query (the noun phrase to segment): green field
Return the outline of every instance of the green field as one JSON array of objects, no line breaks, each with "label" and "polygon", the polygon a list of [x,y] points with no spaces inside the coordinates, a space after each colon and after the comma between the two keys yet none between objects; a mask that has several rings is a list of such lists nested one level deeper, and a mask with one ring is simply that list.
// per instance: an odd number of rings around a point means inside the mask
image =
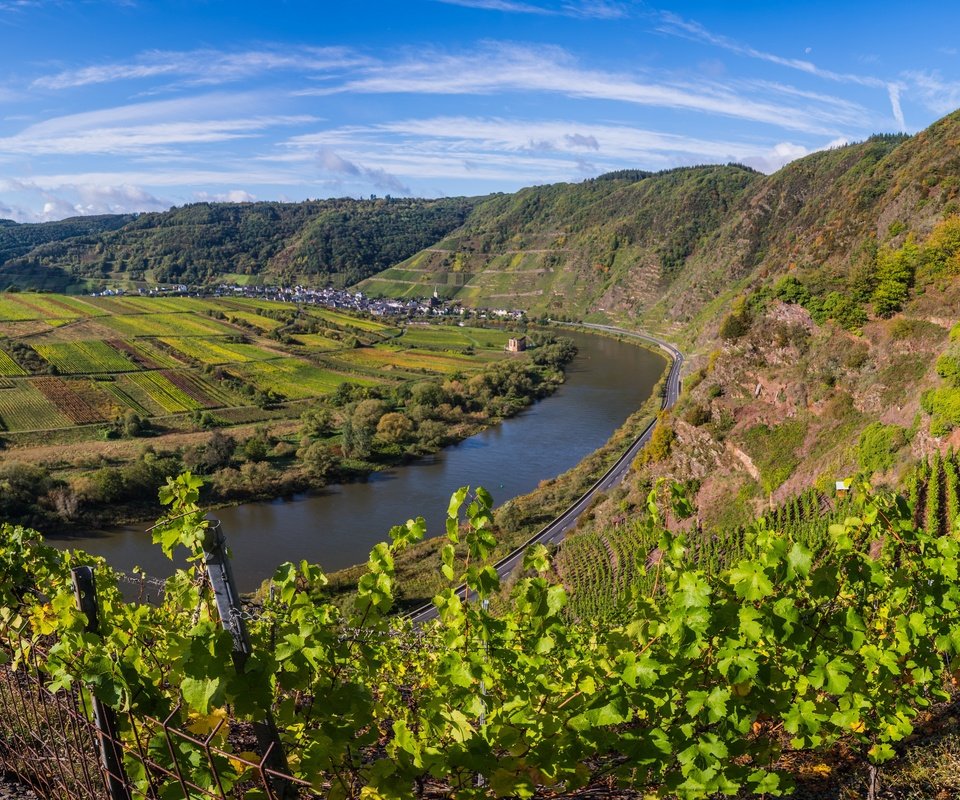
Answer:
[{"label": "green field", "polygon": [[237,334],[237,330],[220,321],[202,315],[187,313],[160,313],[154,314],[119,315],[103,318],[99,322],[125,336],[168,336],[172,334],[183,336],[200,336]]},{"label": "green field", "polygon": [[[98,429],[131,411],[145,418],[169,418],[212,409],[229,424],[263,415],[267,405],[270,419],[299,418],[305,401],[334,393],[344,382],[366,386],[397,384],[478,371],[502,356],[508,333],[501,330],[417,323],[401,327],[391,319],[379,320],[315,306],[301,307],[258,299],[130,296],[82,297],[14,292],[0,295],[0,426],[7,432],[89,426],[88,437],[98,437]],[[160,422],[157,431],[190,429],[190,420]]]},{"label": "green field", "polygon": [[34,350],[43,358],[58,369],[61,374],[93,374],[132,371],[137,368],[130,360],[104,341],[80,341],[35,345]]},{"label": "green field", "polygon": [[372,348],[365,348],[348,351],[329,356],[327,360],[345,369],[357,369],[366,372],[392,371],[398,369],[410,371],[443,374],[450,374],[460,371],[466,371],[480,363],[481,359],[466,355],[404,349],[394,346],[380,346]]},{"label": "green field", "polygon": [[307,313],[337,325],[377,333],[392,329],[392,325],[354,316],[343,312],[317,308],[308,308]]},{"label": "green field", "polygon": [[13,432],[23,430],[58,428],[70,425],[70,420],[51,402],[27,380],[7,381],[7,386],[0,385],[0,425],[4,430]]},{"label": "green field", "polygon": [[342,383],[348,381],[365,385],[371,385],[375,382],[369,379],[330,370],[315,366],[299,358],[286,358],[272,361],[235,366],[232,370],[262,391],[273,391],[291,399],[301,399],[331,393]]},{"label": "green field", "polygon": [[211,338],[189,337],[163,337],[160,341],[183,354],[204,364],[216,365],[230,363],[267,360],[279,357],[276,352],[270,352],[253,345],[233,342]]},{"label": "green field", "polygon": [[482,349],[503,350],[510,336],[509,332],[493,329],[429,325],[411,325],[405,330],[401,344],[410,347],[444,350],[464,350],[468,348]]},{"label": "green field", "polygon": [[269,332],[281,326],[283,323],[277,320],[256,313],[251,311],[239,311],[229,310],[224,313],[231,322],[242,322],[247,323],[263,331]]},{"label": "green field", "polygon": [[25,375],[28,373],[21,367],[5,352],[0,349],[0,376],[16,376]]},{"label": "green field", "polygon": [[28,320],[40,318],[42,315],[37,314],[35,309],[17,302],[17,295],[8,295],[0,295],[0,322]]},{"label": "green field", "polygon": [[[121,346],[133,355],[134,359],[142,363],[147,367],[170,368],[184,367],[186,361],[174,355],[161,345],[157,343],[159,340],[148,338],[122,340]],[[112,343],[117,346],[116,342]]]},{"label": "green field", "polygon": [[298,334],[294,339],[295,342],[312,350],[325,351],[344,349],[346,345],[344,343],[331,339],[320,334]]},{"label": "green field", "polygon": [[182,389],[172,383],[168,377],[156,371],[131,374],[127,377],[128,381],[147,395],[151,401],[161,408],[165,413],[172,414],[202,408],[202,404],[192,397]]}]

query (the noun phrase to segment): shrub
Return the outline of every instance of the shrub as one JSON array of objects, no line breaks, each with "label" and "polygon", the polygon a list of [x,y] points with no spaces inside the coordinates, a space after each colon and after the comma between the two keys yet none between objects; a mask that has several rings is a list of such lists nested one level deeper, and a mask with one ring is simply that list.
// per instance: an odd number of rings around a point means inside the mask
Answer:
[{"label": "shrub", "polygon": [[684,416],[685,421],[694,427],[698,427],[711,421],[712,415],[709,407],[701,404],[694,404],[687,409]]},{"label": "shrub", "polygon": [[732,312],[725,317],[720,327],[719,334],[722,339],[729,341],[734,341],[742,337],[749,331],[752,320],[746,311]]},{"label": "shrub", "polygon": [[675,433],[669,419],[669,415],[665,412],[661,412],[658,417],[658,421],[649,441],[642,450],[637,457],[637,466],[663,461],[669,456],[672,450],[672,444],[675,439]]},{"label": "shrub", "polygon": [[945,435],[955,428],[960,422],[960,389],[952,388],[942,388],[925,391],[921,397],[921,406],[924,411],[931,416],[930,433],[935,436]]},{"label": "shrub", "polygon": [[858,449],[858,459],[861,466],[867,473],[883,472],[894,465],[894,455],[907,441],[907,433],[905,429],[896,425],[888,425],[878,422],[873,422],[864,429],[860,437]]}]

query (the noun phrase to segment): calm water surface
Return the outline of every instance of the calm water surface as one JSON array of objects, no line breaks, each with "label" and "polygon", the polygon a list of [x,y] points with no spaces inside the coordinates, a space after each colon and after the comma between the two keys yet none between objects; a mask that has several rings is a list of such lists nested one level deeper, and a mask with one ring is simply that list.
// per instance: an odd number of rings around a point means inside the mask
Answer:
[{"label": "calm water surface", "polygon": [[[234,571],[241,591],[252,590],[282,562],[305,559],[331,571],[365,561],[372,545],[387,538],[389,528],[419,514],[427,519],[429,535],[441,534],[449,495],[463,484],[486,486],[497,504],[534,489],[541,480],[563,473],[605,442],[616,428],[649,397],[666,364],[663,357],[634,345],[589,334],[565,333],[576,341],[580,352],[567,371],[567,380],[555,394],[501,424],[438,453],[387,472],[373,474],[363,481],[331,487],[320,494],[217,510],[234,557]],[[136,564],[152,575],[166,576],[172,565],[151,542],[142,525],[51,542],[104,556],[115,567],[128,571]]]}]

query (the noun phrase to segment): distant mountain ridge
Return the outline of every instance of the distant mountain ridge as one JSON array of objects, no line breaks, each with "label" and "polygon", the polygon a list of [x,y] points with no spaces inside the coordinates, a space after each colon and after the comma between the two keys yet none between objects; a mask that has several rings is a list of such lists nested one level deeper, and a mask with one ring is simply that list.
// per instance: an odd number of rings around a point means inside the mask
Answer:
[{"label": "distant mountain ridge", "polygon": [[[448,198],[433,200],[387,198],[363,200],[345,198],[288,203],[196,203],[157,213],[80,219],[98,220],[85,226],[75,220],[0,228],[0,284],[13,283],[23,288],[63,289],[87,281],[94,285],[104,281],[202,284],[224,280],[352,284],[413,254],[460,226],[480,198]],[[35,240],[29,248],[17,244],[27,239],[30,230]]]}]

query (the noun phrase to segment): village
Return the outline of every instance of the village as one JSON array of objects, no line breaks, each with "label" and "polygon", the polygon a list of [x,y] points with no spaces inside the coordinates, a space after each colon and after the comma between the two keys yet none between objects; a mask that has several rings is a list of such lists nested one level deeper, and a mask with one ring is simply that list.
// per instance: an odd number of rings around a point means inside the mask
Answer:
[{"label": "village", "polygon": [[123,296],[129,294],[152,296],[232,297],[265,300],[287,303],[317,305],[333,309],[346,310],[386,317],[422,318],[457,317],[461,319],[479,319],[522,320],[526,318],[526,311],[519,309],[465,308],[460,301],[442,299],[436,289],[430,298],[399,299],[367,296],[361,292],[335,288],[331,286],[317,289],[298,285],[290,287],[265,285],[247,286],[229,284],[201,287],[178,285],[142,287],[133,292],[118,288],[92,293],[92,296]]}]

